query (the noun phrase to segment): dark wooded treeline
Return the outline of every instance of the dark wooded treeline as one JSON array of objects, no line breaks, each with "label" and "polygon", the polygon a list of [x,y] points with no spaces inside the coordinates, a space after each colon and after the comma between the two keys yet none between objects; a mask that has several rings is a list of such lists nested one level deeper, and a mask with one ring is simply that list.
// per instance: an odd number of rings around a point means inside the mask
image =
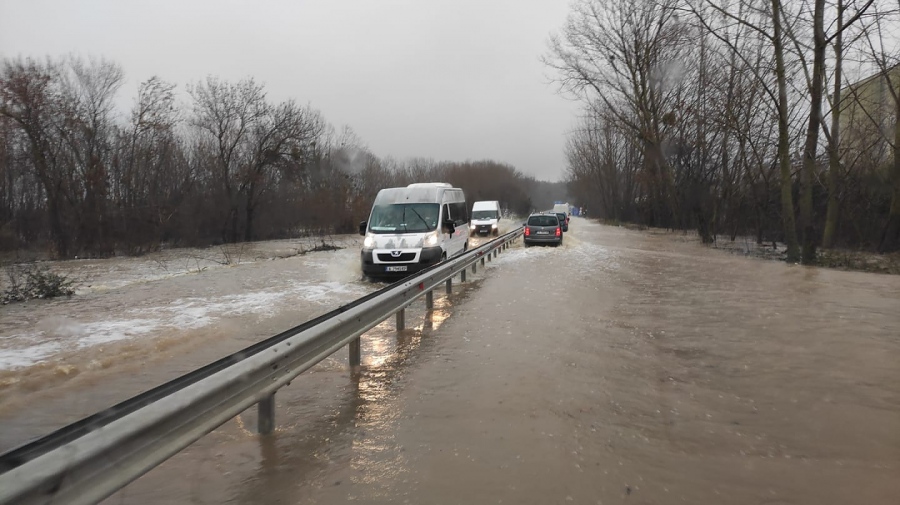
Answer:
[{"label": "dark wooded treeline", "polygon": [[463,188],[471,201],[482,199],[499,200],[512,212],[525,213],[533,208],[532,194],[541,195],[546,184],[526,176],[509,165],[492,161],[442,162],[425,159],[399,160],[375,157],[348,127],[337,132],[317,110],[290,100],[278,102],[268,98],[265,88],[250,78],[231,83],[212,76],[186,87],[190,106],[179,108],[175,85],[154,76],[140,85],[131,110],[124,119],[113,103],[125,78],[119,65],[106,60],[68,57],[59,59],[5,59],[0,70],[0,250],[45,249],[62,258],[80,255],[138,254],[164,246],[208,244],[289,237],[316,232],[354,232],[357,222],[366,218],[374,195],[380,188],[429,181],[446,181]]},{"label": "dark wooded treeline", "polygon": [[[900,73],[892,70],[900,59],[881,34],[897,32],[897,4],[870,0],[735,0],[576,0],[561,34],[552,38],[545,63],[556,71],[561,88],[583,102],[585,114],[567,142],[568,176],[572,196],[599,217],[674,229],[696,229],[707,243],[718,236],[752,235],[760,242],[774,240],[786,243],[788,260],[815,263],[816,248],[838,246],[888,251],[900,248],[900,130],[898,124]],[[874,85],[857,82],[875,73]],[[851,74],[846,61],[854,62]]]}]

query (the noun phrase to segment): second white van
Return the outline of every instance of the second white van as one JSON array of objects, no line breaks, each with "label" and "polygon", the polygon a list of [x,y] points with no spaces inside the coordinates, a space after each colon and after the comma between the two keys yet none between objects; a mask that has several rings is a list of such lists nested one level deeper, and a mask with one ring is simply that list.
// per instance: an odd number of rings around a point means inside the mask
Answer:
[{"label": "second white van", "polygon": [[495,235],[499,235],[499,224],[501,217],[501,213],[499,201],[476,201],[473,205],[471,219],[470,232],[477,233],[483,235],[491,234]]}]

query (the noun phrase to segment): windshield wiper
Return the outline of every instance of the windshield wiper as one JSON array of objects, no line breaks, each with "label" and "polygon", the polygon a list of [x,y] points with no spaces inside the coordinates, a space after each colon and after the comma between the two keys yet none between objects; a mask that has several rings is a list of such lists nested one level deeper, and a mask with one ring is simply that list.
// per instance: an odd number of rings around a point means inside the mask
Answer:
[{"label": "windshield wiper", "polygon": [[410,210],[422,221],[425,226],[426,230],[430,228],[430,226],[428,223],[414,208],[410,207]]}]

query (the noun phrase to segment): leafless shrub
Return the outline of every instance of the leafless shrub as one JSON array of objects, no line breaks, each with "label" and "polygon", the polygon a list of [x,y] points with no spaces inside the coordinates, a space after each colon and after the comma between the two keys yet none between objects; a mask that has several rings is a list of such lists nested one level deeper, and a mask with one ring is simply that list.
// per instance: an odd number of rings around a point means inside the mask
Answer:
[{"label": "leafless shrub", "polygon": [[75,292],[73,287],[76,282],[65,275],[52,272],[46,267],[30,264],[25,265],[12,265],[5,268],[9,286],[0,294],[0,304],[25,301],[31,299],[45,299],[63,296],[72,296]]}]

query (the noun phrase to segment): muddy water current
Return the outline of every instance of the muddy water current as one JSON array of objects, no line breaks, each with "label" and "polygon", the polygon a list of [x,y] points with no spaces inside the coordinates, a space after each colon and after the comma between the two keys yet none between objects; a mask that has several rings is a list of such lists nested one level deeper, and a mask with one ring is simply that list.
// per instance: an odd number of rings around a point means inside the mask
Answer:
[{"label": "muddy water current", "polygon": [[[276,433],[263,437],[254,434],[255,411],[240,415],[105,501],[109,503],[562,503],[731,503],[890,504],[900,496],[900,277],[818,269],[728,255],[664,235],[635,232],[574,219],[562,248],[513,246],[447,296],[440,292],[430,313],[421,301],[407,309],[407,330],[396,332],[390,319],[363,336],[363,367],[352,375],[342,350],[276,394]],[[378,288],[358,278],[358,244],[344,250],[286,257],[293,244],[254,244],[253,261],[153,275],[122,267],[129,275],[97,274],[97,285],[68,300],[4,307],[0,334],[0,441],[4,449],[95,411]]]}]

